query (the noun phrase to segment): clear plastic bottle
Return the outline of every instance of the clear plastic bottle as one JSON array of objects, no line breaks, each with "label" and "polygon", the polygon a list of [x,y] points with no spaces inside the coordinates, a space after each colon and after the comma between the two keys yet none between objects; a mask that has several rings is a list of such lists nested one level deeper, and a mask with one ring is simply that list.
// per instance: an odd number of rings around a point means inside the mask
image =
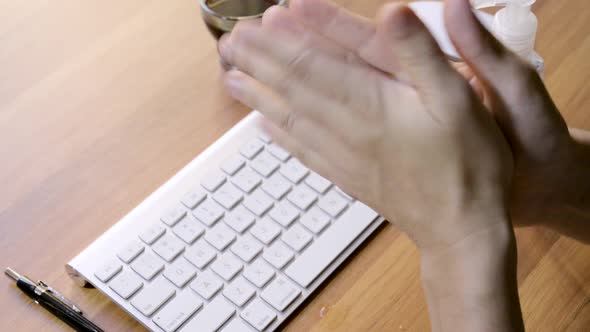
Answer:
[{"label": "clear plastic bottle", "polygon": [[536,0],[471,0],[473,6],[477,9],[499,6],[504,7],[495,14],[492,32],[505,46],[527,61],[531,63],[537,71],[542,76],[544,72],[544,61],[534,50],[538,23],[536,18],[531,9]]}]

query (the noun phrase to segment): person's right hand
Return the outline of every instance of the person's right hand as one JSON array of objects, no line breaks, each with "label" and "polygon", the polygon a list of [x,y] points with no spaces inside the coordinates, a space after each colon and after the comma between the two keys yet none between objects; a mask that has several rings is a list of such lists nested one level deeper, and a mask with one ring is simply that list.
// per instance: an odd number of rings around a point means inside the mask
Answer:
[{"label": "person's right hand", "polygon": [[510,204],[513,221],[518,224],[545,224],[575,237],[588,239],[588,231],[580,233],[580,229],[567,224],[589,212],[580,211],[584,207],[576,205],[588,204],[590,192],[590,138],[585,145],[573,139],[564,120],[549,95],[541,79],[534,69],[502,45],[484,28],[470,11],[465,8],[470,6],[467,0],[447,0],[445,19],[447,30],[455,46],[472,71],[478,82],[471,81],[472,85],[479,85],[483,88],[487,106],[491,110],[511,145],[515,160],[515,171]]}]

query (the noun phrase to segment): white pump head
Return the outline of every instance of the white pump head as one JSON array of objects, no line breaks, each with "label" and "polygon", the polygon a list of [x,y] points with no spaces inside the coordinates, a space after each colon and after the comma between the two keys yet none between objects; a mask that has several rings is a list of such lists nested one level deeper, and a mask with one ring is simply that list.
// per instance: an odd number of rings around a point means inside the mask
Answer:
[{"label": "white pump head", "polygon": [[537,27],[537,19],[531,10],[531,6],[537,0],[471,0],[472,5],[477,9],[498,6],[502,6],[506,7],[496,13],[493,25],[493,31],[497,38],[499,39],[509,48],[524,59],[529,60],[533,52],[536,37]]}]

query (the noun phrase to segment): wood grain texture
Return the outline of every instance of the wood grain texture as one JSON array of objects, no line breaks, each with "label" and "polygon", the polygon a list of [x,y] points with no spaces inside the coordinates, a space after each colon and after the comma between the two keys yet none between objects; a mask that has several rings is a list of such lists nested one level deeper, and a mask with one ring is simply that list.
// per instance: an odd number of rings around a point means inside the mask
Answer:
[{"label": "wood grain texture", "polygon": [[[96,290],[79,288],[65,275],[64,264],[201,152],[247,113],[245,108],[232,102],[221,90],[215,45],[201,22],[197,1],[113,0],[0,0],[0,239],[0,267],[10,266],[35,278],[43,278],[81,306],[88,316],[108,331],[140,331],[144,329]],[[419,255],[408,238],[388,224],[317,293],[284,328],[289,331],[428,331],[429,323],[419,279]],[[520,294],[527,327],[531,331],[589,331],[590,325],[590,248],[541,228],[518,229]],[[539,0],[536,7],[540,22],[538,50],[547,61],[546,81],[554,98],[570,125],[590,130],[590,13],[585,0]],[[0,331],[63,331],[66,327],[19,293],[8,280],[0,280]],[[341,4],[363,15],[372,16],[384,0],[339,0]]]}]

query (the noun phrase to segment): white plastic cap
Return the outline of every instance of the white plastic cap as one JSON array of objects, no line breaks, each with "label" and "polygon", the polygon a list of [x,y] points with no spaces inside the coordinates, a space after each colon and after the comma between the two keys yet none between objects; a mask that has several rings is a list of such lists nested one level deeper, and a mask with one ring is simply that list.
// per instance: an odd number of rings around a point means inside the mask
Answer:
[{"label": "white plastic cap", "polygon": [[536,16],[532,13],[531,8],[532,4],[537,0],[472,0],[471,3],[477,9],[498,6],[502,6],[506,7],[497,12],[494,19],[493,27],[493,31],[497,38],[507,47],[524,59],[529,60],[533,52],[538,24]]},{"label": "white plastic cap", "polygon": [[506,6],[510,3],[519,4],[523,6],[531,6],[537,1],[535,0],[471,0],[470,2],[475,9],[479,9],[493,7]]}]

